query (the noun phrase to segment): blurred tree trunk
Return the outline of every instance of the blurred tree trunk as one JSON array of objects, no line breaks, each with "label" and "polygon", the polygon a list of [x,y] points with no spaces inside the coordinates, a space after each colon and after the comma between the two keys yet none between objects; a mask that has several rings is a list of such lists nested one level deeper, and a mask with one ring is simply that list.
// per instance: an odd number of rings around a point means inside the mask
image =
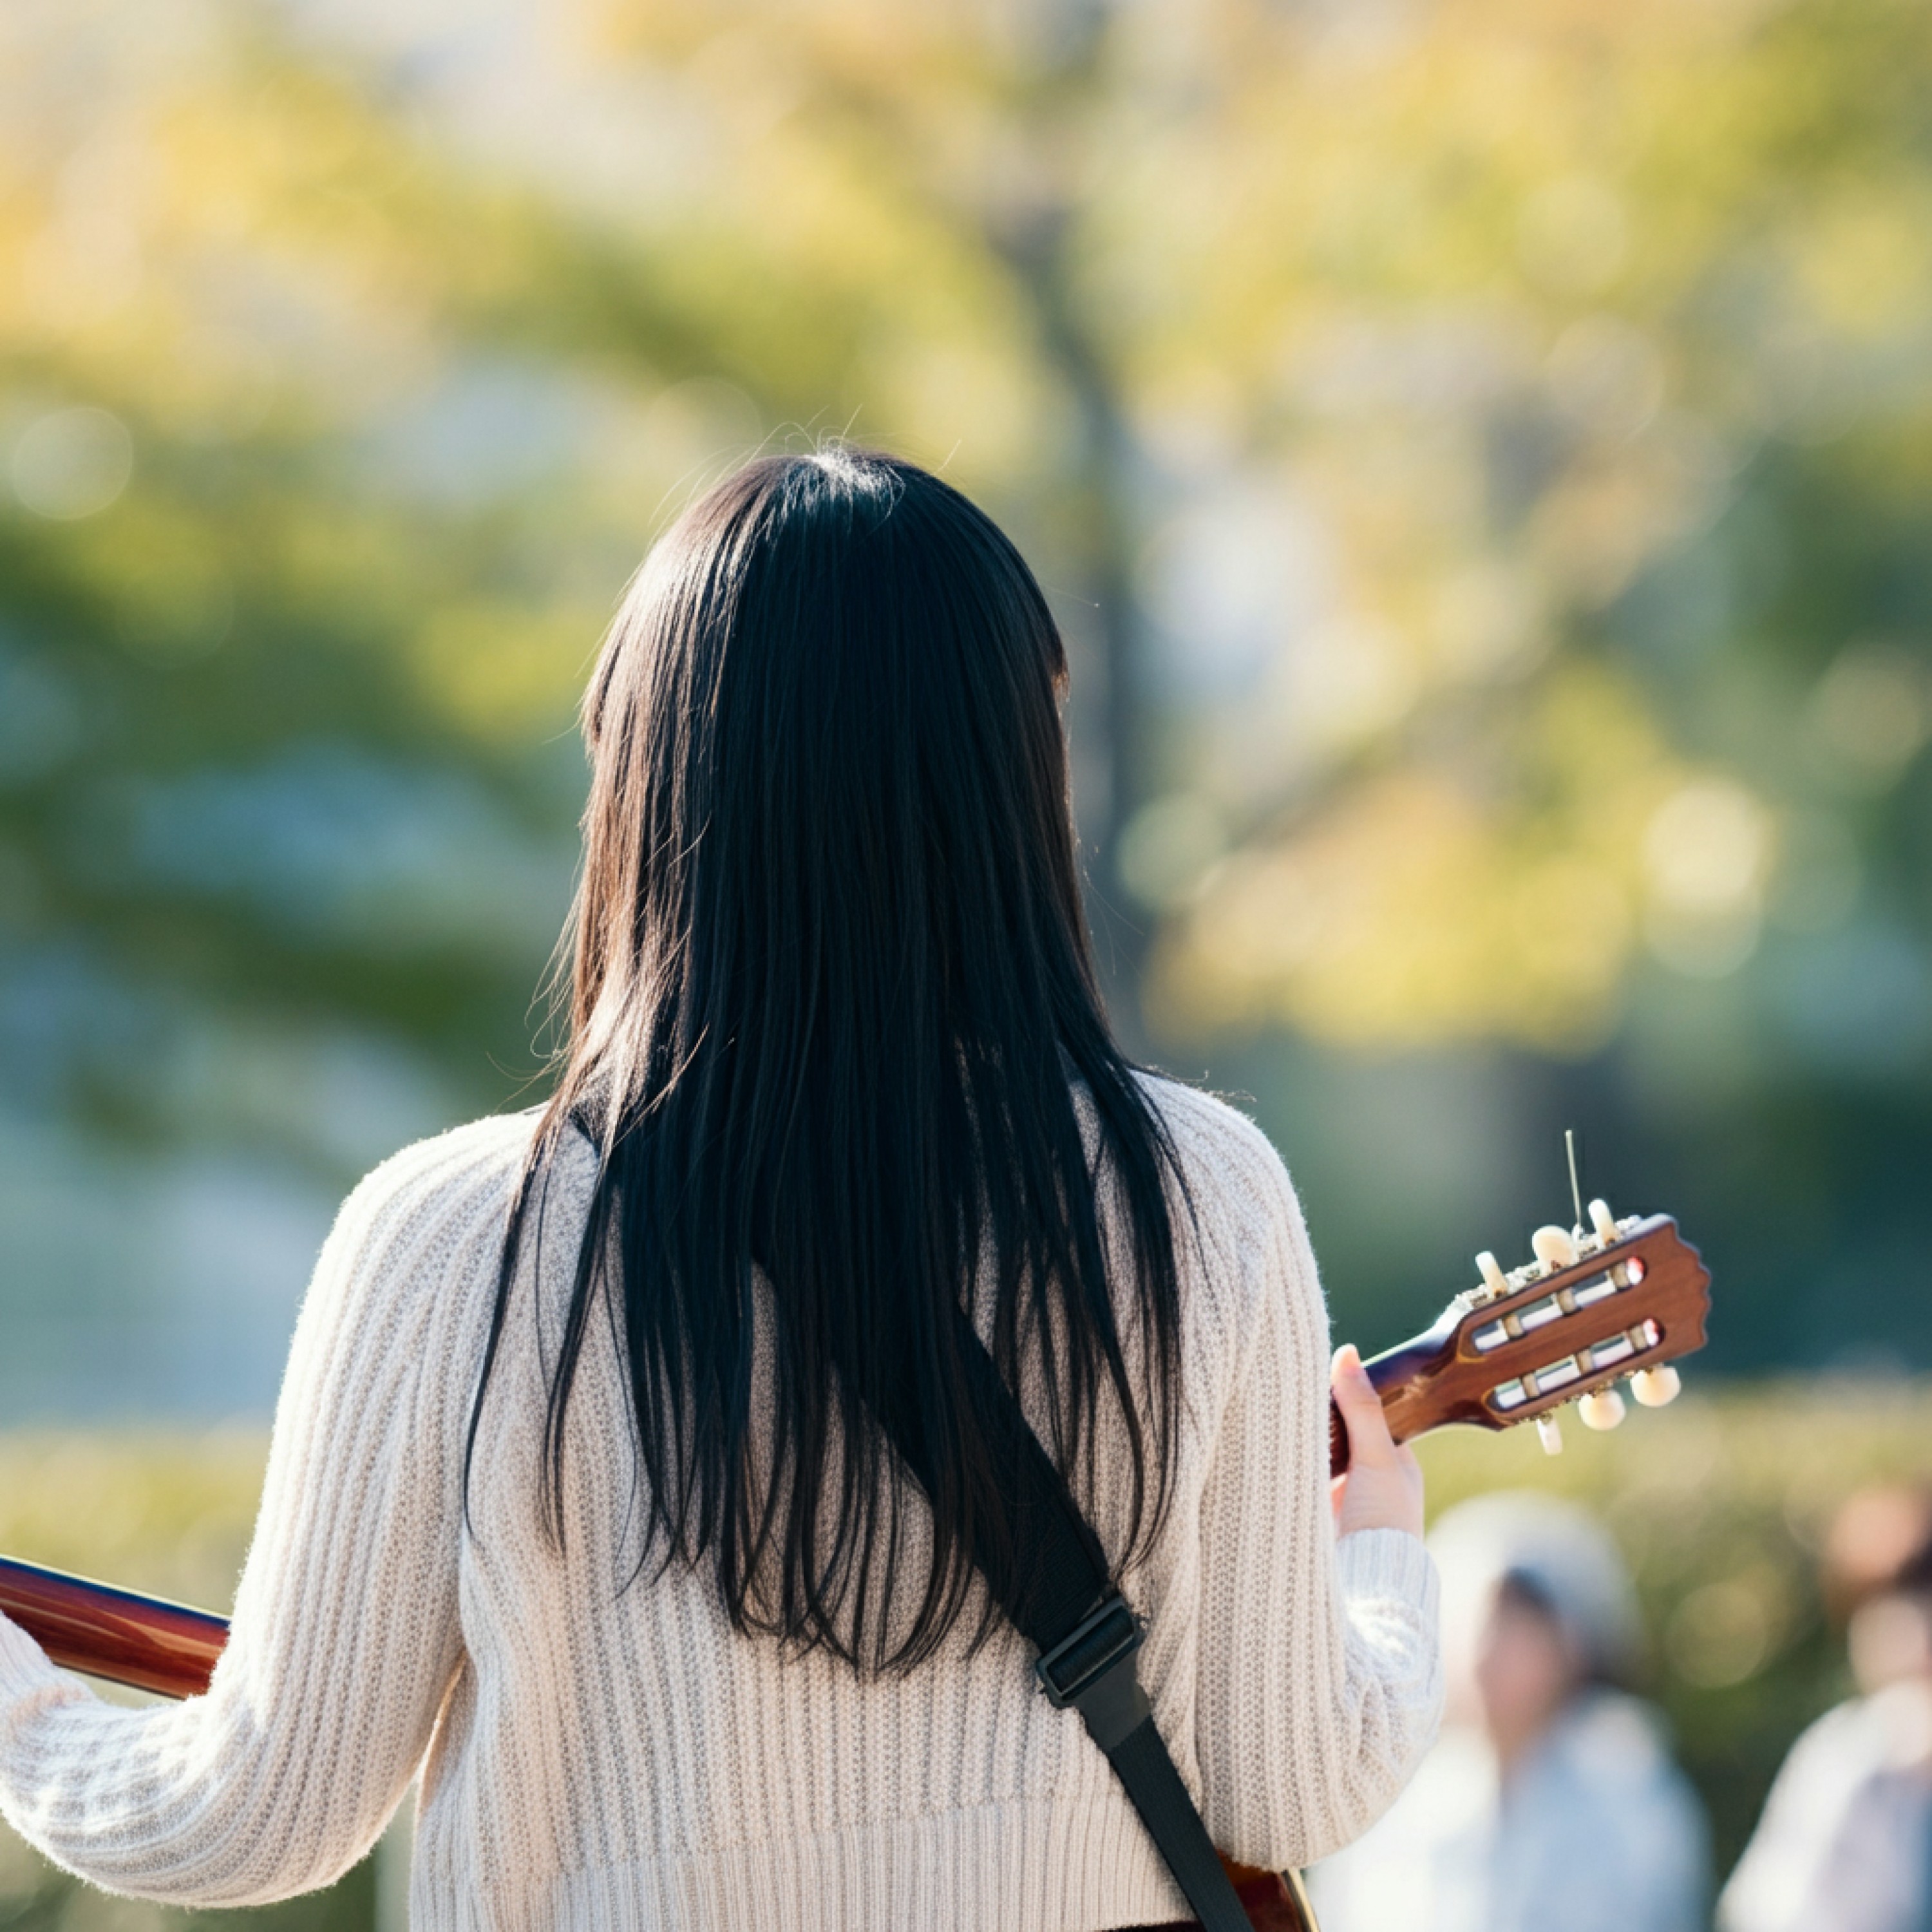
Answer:
[{"label": "blurred tree trunk", "polygon": [[1080,747],[1102,781],[1077,801],[1088,908],[1103,989],[1117,1032],[1131,1054],[1148,1051],[1141,992],[1150,937],[1150,920],[1129,891],[1120,868],[1123,834],[1149,794],[1153,746],[1144,658],[1147,625],[1136,592],[1133,563],[1141,536],[1134,487],[1137,452],[1120,389],[1077,285],[1081,142],[1068,136],[1098,109],[1106,82],[1102,64],[1112,8],[1090,0],[1059,0],[1041,32],[1044,52],[1016,116],[1025,165],[1025,200],[991,209],[985,221],[988,239],[1030,308],[1043,357],[1064,388],[1076,426],[1060,509],[1079,558],[1105,691],[1100,705],[1082,706],[1076,720],[1097,721],[1101,742]]}]

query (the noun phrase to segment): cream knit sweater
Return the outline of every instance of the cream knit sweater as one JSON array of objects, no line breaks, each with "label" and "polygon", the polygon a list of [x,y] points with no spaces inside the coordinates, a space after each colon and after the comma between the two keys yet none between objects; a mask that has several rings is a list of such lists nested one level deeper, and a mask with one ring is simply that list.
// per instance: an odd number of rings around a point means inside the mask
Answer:
[{"label": "cream knit sweater", "polygon": [[[1080,1720],[1036,1694],[1028,1646],[1007,1630],[974,1654],[963,1633],[916,1673],[877,1681],[731,1633],[706,1575],[677,1569],[633,1581],[636,1524],[624,1387],[608,1340],[590,1349],[571,1412],[566,1556],[542,1540],[536,1510],[546,1320],[566,1286],[592,1165],[586,1150],[559,1162],[538,1252],[524,1268],[479,1438],[466,1534],[460,1475],[508,1189],[534,1124],[530,1114],[482,1120],[399,1154],[350,1196],[322,1253],[296,1334],[230,1642],[206,1696],[140,1710],[105,1705],[0,1617],[0,1811],[62,1865],[114,1891],[210,1905],[267,1900],[327,1883],[367,1852],[421,1767],[411,1914],[417,1930],[605,1926],[734,1932],[1084,1932],[1183,1917],[1184,1904]],[[1358,1834],[1390,1803],[1433,1733],[1439,1702],[1434,1575],[1420,1541],[1395,1531],[1334,1537],[1326,1483],[1326,1316],[1299,1210],[1280,1162],[1250,1123],[1214,1100],[1162,1083],[1155,1090],[1199,1198],[1201,1253],[1183,1262],[1185,1421],[1172,1518],[1126,1592],[1152,1622],[1142,1669],[1164,1735],[1224,1850],[1273,1867],[1311,1861]],[[1092,1507],[1103,1538],[1118,1530],[1119,1497]]]}]

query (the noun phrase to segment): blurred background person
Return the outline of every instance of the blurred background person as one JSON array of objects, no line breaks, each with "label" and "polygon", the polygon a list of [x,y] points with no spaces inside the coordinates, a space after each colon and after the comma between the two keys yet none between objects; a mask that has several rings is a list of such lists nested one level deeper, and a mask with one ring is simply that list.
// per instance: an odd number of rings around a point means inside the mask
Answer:
[{"label": "blurred background person", "polygon": [[1887,1486],[1856,1493],[1840,1509],[1826,1541],[1824,1584],[1827,1604],[1846,1618],[1849,1662],[1858,1694],[1820,1717],[1795,1743],[1770,1793],[1759,1826],[1719,1901],[1720,1932],[1922,1932],[1932,1927],[1932,1490]]},{"label": "blurred background person", "polygon": [[1672,1762],[1658,1717],[1624,1689],[1638,1658],[1640,1632],[1634,1597],[1624,1563],[1604,1528],[1582,1510],[1545,1496],[1506,1492],[1476,1499],[1444,1514],[1429,1540],[1442,1579],[1444,1657],[1450,1701],[1442,1738],[1403,1796],[1372,1831],[1313,1874],[1313,1895],[1328,1932],[1690,1932],[1706,1922],[1708,1856],[1704,1818],[1690,1787]]}]

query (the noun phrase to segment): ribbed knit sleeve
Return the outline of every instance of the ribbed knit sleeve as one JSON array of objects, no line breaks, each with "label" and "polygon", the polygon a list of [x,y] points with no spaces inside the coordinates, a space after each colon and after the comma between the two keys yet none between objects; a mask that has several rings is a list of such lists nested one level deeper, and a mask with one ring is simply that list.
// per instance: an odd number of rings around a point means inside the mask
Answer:
[{"label": "ribbed knit sleeve", "polygon": [[1189,1095],[1189,1144],[1210,1148],[1217,1204],[1203,1226],[1208,1274],[1243,1291],[1216,1299],[1242,1324],[1231,1392],[1214,1435],[1201,1501],[1196,1736],[1204,1814],[1217,1846],[1241,1862],[1272,1868],[1310,1863],[1360,1834],[1394,1801],[1436,1733],[1442,1700],[1434,1567],[1419,1538],[1388,1529],[1335,1538],[1328,1483],[1328,1321],[1303,1219],[1285,1168],[1260,1132],[1230,1110]]},{"label": "ribbed knit sleeve", "polygon": [[507,1182],[532,1130],[527,1118],[488,1121],[410,1150],[376,1172],[347,1200],[324,1247],[302,1311],[278,1412],[257,1529],[239,1586],[230,1640],[206,1695],[174,1706],[111,1707],[53,1666],[20,1628],[0,1617],[0,1811],[20,1834],[61,1865],[111,1890],[179,1904],[241,1905],[328,1884],[370,1849],[422,1756],[462,1654],[457,1610],[461,1436],[476,1372],[476,1294],[492,1277]]}]

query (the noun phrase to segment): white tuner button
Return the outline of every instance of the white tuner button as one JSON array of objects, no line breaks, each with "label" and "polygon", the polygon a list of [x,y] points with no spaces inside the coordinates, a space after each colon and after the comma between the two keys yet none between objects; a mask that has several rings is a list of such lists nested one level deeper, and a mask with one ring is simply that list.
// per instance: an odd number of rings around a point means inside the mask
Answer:
[{"label": "white tuner button", "polygon": [[1588,1208],[1588,1214],[1592,1226],[1600,1240],[1606,1246],[1612,1243],[1618,1238],[1616,1219],[1606,1202],[1599,1198],[1591,1201]]},{"label": "white tuner button", "polygon": [[1538,1228],[1532,1236],[1532,1250],[1538,1260],[1552,1269],[1569,1266],[1576,1259],[1576,1249],[1570,1232],[1553,1224]]},{"label": "white tuner button", "polygon": [[1475,1257],[1476,1264],[1484,1287],[1491,1296],[1498,1296],[1508,1292],[1508,1283],[1494,1253],[1486,1250]]},{"label": "white tuner button", "polygon": [[1541,1444],[1546,1454],[1553,1456],[1562,1453],[1564,1446],[1559,1424],[1554,1414],[1547,1412],[1536,1418],[1536,1426]]},{"label": "white tuner button", "polygon": [[1631,1379],[1632,1394],[1642,1406],[1654,1408],[1664,1406],[1676,1398],[1682,1389],[1681,1378],[1675,1367],[1667,1364],[1639,1371]]},{"label": "white tuner button", "polygon": [[1600,1432],[1615,1429],[1624,1418],[1627,1410],[1622,1395],[1612,1388],[1594,1390],[1581,1397],[1577,1404],[1580,1418],[1586,1427]]}]

